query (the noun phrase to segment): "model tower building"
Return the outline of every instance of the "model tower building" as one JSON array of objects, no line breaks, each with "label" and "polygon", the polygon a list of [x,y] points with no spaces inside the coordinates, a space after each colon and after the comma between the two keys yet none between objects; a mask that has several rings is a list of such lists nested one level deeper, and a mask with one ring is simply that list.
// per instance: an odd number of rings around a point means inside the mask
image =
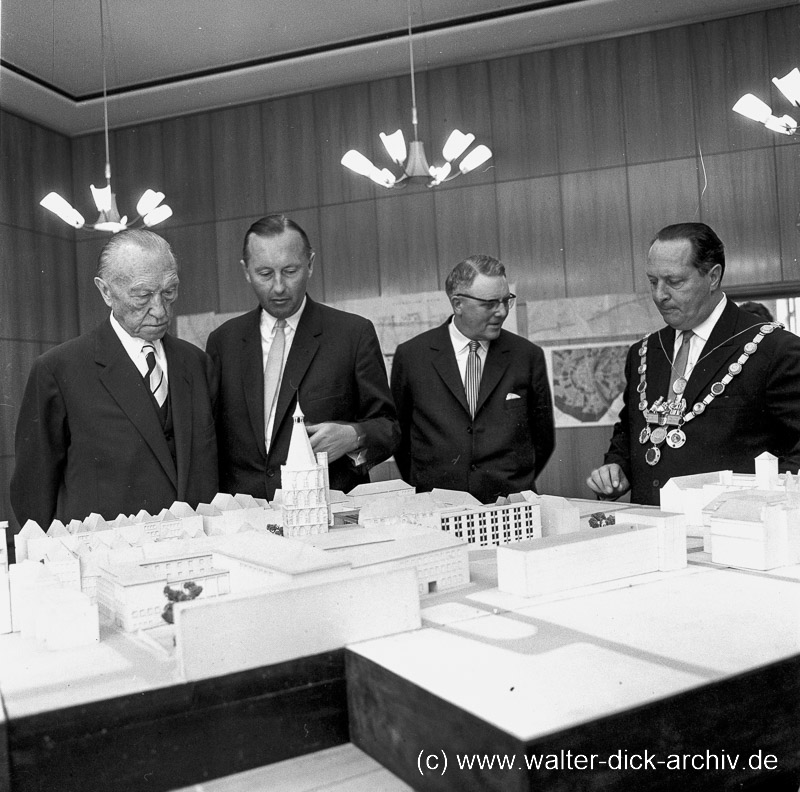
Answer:
[{"label": "model tower building", "polygon": [[281,466],[282,486],[282,507],[284,536],[303,536],[328,532],[329,521],[327,489],[327,454],[322,453],[315,456],[304,425],[304,417],[298,403],[293,416],[293,426],[286,464]]}]

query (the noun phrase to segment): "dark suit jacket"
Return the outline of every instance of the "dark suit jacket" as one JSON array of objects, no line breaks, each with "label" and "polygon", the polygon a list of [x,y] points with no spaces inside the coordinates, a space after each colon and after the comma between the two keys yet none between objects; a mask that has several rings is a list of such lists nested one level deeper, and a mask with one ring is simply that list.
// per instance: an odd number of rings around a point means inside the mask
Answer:
[{"label": "dark suit jacket", "polygon": [[35,361],[25,391],[16,430],[16,465],[11,484],[11,503],[20,524],[31,518],[46,529],[53,520],[85,519],[93,511],[113,520],[118,514],[134,514],[143,509],[155,514],[178,499],[194,506],[213,497],[217,490],[217,454],[212,405],[213,369],[207,356],[194,345],[167,335],[163,339],[167,362],[177,464],[173,461],[154,404],[140,373],[107,320],[92,331],[48,351]]},{"label": "dark suit jacket", "polygon": [[444,325],[426,332],[398,346],[392,365],[392,389],[401,425],[401,444],[395,456],[403,478],[423,492],[436,487],[467,491],[485,503],[492,502],[499,496],[534,488],[536,476],[541,472],[554,447],[554,428],[551,396],[542,349],[525,339],[503,330],[498,339],[491,342],[483,369],[475,419],[470,417],[463,385],[449,333],[449,320]]},{"label": "dark suit jacket", "polygon": [[332,421],[357,422],[367,450],[367,463],[358,470],[347,455],[329,465],[330,488],[346,491],[368,480],[368,468],[389,457],[396,446],[399,431],[382,355],[373,325],[367,319],[322,305],[308,297],[284,369],[277,401],[269,456],[265,446],[263,362],[260,331],[260,308],[226,322],[209,335],[207,350],[219,374],[219,397],[217,407],[217,427],[220,451],[220,484],[223,492],[240,493],[271,499],[280,484],[280,466],[285,463],[291,434],[292,416],[298,399],[307,424]]},{"label": "dark suit jacket", "polygon": [[[702,414],[684,425],[686,444],[676,450],[663,443],[659,462],[653,467],[645,463],[645,452],[652,444],[640,444],[638,436],[647,423],[638,407],[639,397],[637,391],[640,341],[630,348],[626,363],[627,384],[623,407],[604,462],[620,464],[632,485],[631,500],[637,503],[658,505],[660,488],[672,477],[721,470],[754,473],[754,457],[766,450],[779,457],[781,470],[797,470],[800,463],[800,338],[784,330],[776,330],[764,337],[757,349],[721,395],[715,398]],[[684,394],[689,408],[706,396],[711,386],[725,375],[730,364],[736,361],[764,323],[729,301],[712,332],[690,377]],[[667,327],[649,337],[647,355],[647,399],[650,404],[669,388],[670,357],[674,348],[675,330]]]}]

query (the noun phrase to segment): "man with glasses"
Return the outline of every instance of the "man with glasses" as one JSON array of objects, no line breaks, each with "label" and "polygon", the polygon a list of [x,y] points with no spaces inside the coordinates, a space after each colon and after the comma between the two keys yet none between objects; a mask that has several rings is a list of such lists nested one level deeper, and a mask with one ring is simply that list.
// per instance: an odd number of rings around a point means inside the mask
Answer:
[{"label": "man with glasses", "polygon": [[542,349],[526,340],[501,328],[516,297],[510,293],[503,263],[489,256],[475,255],[459,263],[448,276],[445,287],[454,315],[443,325],[426,332],[397,347],[392,366],[392,389],[401,426],[401,442],[395,456],[403,478],[422,492],[437,488],[467,491],[486,504],[514,492],[535,488],[535,480],[550,456],[554,446],[554,428],[551,396]]}]

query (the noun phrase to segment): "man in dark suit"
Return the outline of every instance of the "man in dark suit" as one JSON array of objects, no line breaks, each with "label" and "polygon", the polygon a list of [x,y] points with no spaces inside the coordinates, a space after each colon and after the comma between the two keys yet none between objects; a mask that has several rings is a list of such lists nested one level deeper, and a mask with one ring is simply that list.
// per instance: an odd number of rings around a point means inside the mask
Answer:
[{"label": "man in dark suit", "polygon": [[542,349],[527,340],[501,329],[515,298],[509,291],[504,266],[493,257],[478,255],[460,262],[448,276],[445,288],[454,313],[446,323],[398,346],[392,365],[392,389],[401,425],[401,443],[395,457],[404,479],[422,491],[441,488],[468,491],[484,503],[494,502],[499,496],[535,488],[535,481],[551,454],[555,444],[552,404]]},{"label": "man in dark suit", "polygon": [[295,405],[299,402],[314,451],[328,453],[330,488],[346,491],[368,480],[368,469],[389,457],[395,448],[399,431],[379,342],[371,321],[319,304],[305,294],[313,268],[314,253],[302,227],[283,215],[272,215],[255,222],[245,235],[241,265],[245,276],[259,300],[259,307],[220,326],[208,338],[207,351],[215,363],[220,383],[217,422],[220,451],[220,478],[222,491],[271,499],[280,484],[280,466],[286,462]]},{"label": "man in dark suit", "polygon": [[48,351],[35,361],[24,394],[16,430],[16,465],[11,484],[11,503],[21,525],[30,518],[46,529],[55,517],[63,521],[86,518],[92,511],[110,519],[144,509],[155,514],[178,499],[192,505],[212,499],[217,490],[217,455],[212,398],[213,369],[207,356],[199,348],[166,334],[179,284],[176,262],[168,242],[151,231],[131,230],[114,235],[102,250],[95,282],[112,315],[94,330]]},{"label": "man in dark suit", "polygon": [[601,497],[616,498],[630,490],[633,503],[659,504],[659,490],[671,477],[721,470],[754,473],[754,458],[766,450],[778,457],[781,470],[797,471],[800,461],[800,338],[735,306],[720,289],[725,266],[724,246],[710,226],[700,223],[681,223],[660,230],[648,253],[647,274],[655,304],[668,326],[631,346],[626,363],[627,384],[623,408],[602,466],[591,473],[586,484]]}]

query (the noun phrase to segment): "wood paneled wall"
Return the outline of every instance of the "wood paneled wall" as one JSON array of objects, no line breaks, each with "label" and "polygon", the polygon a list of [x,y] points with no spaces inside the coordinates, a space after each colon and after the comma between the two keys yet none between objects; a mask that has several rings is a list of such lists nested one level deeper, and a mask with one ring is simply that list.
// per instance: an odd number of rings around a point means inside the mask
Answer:
[{"label": "wood paneled wall", "polygon": [[79,323],[75,246],[73,230],[36,204],[46,193],[54,189],[66,195],[71,193],[71,162],[70,141],[63,136],[0,110],[0,520],[8,520],[16,528],[9,502],[8,483],[13,470],[15,422],[28,372],[34,359],[48,348],[77,335]]},{"label": "wood paneled wall", "polygon": [[[119,209],[130,214],[145,185],[163,189],[176,214],[159,229],[172,243],[182,264],[180,313],[247,310],[255,303],[237,267],[243,233],[255,217],[285,210],[306,228],[318,254],[310,293],[321,300],[383,296],[440,288],[448,271],[464,256],[482,251],[502,258],[523,300],[647,290],[642,270],[647,243],[659,227],[674,221],[700,219],[714,226],[728,246],[728,284],[755,284],[800,279],[800,235],[796,230],[800,168],[794,143],[730,112],[738,96],[750,90],[770,102],[779,114],[790,110],[769,81],[797,65],[794,33],[800,23],[797,5],[750,15],[425,72],[417,74],[420,134],[433,161],[453,126],[472,131],[495,152],[489,167],[433,191],[419,185],[389,192],[345,170],[338,162],[347,148],[356,147],[381,166],[390,164],[377,135],[400,127],[410,136],[410,89],[407,75],[137,126],[112,133],[112,163]],[[0,325],[16,345],[10,362],[13,406],[36,345],[93,327],[106,310],[91,281],[101,240],[57,227],[35,203],[46,190],[61,187],[81,206],[90,206],[89,183],[102,183],[103,149],[100,134],[65,140],[15,118],[4,121],[3,158],[17,182],[2,181],[2,222],[14,227],[13,244],[4,238],[6,270],[14,260],[13,293],[3,301],[26,309]],[[539,482],[543,491],[586,497],[585,475],[602,458],[610,429],[559,430],[556,454]],[[40,254],[59,261],[58,292],[38,269]],[[11,416],[4,421],[3,465],[9,464]],[[38,307],[25,297],[34,281],[42,293]]]}]

